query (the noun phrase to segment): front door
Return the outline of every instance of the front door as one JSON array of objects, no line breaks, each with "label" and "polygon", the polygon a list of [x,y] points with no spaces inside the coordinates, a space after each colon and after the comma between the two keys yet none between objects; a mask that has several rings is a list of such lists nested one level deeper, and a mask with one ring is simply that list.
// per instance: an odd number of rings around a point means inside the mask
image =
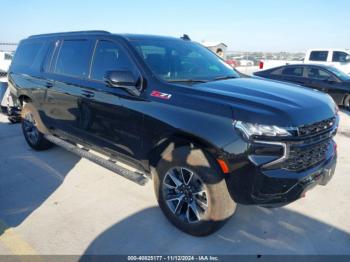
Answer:
[{"label": "front door", "polygon": [[340,104],[343,96],[344,91],[341,88],[337,81],[338,81],[336,77],[329,72],[320,68],[316,67],[309,67],[307,71],[307,73],[308,81],[307,86],[329,94],[334,100],[337,104]]},{"label": "front door", "polygon": [[89,127],[89,133],[94,137],[103,143],[109,143],[107,150],[112,148],[122,154],[133,159],[138,159],[140,151],[142,146],[141,133],[143,119],[142,106],[145,102],[141,95],[140,97],[131,94],[121,87],[112,87],[106,83],[104,77],[107,71],[130,71],[140,80],[138,85],[141,85],[141,75],[128,53],[120,43],[108,40],[101,40],[97,42],[92,62],[90,78],[91,83],[91,87],[98,91],[96,96],[88,101],[87,106],[93,116],[93,122]]},{"label": "front door", "polygon": [[349,55],[348,53],[341,51],[333,51],[331,65],[337,68],[347,74],[350,74],[350,61],[347,60],[347,59]]}]

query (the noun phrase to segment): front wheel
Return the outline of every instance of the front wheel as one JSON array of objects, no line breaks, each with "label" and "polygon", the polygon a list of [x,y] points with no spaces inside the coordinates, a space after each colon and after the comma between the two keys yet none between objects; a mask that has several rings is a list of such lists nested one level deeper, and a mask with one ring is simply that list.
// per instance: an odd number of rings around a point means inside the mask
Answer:
[{"label": "front wheel", "polygon": [[191,149],[187,147],[182,147],[176,149],[161,158],[157,166],[154,178],[154,186],[157,199],[160,207],[167,218],[177,227],[181,230],[192,235],[199,236],[203,236],[208,235],[214,232],[224,225],[227,220],[235,213],[236,204],[232,199],[228,191],[226,183],[222,173],[218,168],[216,162],[210,156],[199,149]]}]

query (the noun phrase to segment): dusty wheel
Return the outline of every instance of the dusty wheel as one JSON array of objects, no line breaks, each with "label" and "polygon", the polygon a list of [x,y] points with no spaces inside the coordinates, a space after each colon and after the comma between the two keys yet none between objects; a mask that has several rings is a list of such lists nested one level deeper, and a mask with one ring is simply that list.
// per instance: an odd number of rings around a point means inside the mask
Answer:
[{"label": "dusty wheel", "polygon": [[350,95],[347,95],[344,100],[343,105],[347,110],[350,110]]},{"label": "dusty wheel", "polygon": [[225,180],[214,159],[199,149],[191,149],[187,147],[183,147],[175,149],[164,156],[159,162],[157,166],[154,178],[154,188],[159,205],[166,217],[177,227],[181,230],[192,235],[199,236],[209,235],[219,229],[234,213],[236,205],[230,196]]},{"label": "dusty wheel", "polygon": [[41,121],[38,119],[38,115],[34,107],[31,103],[27,103],[29,104],[25,104],[22,110],[22,130],[25,138],[29,146],[36,150],[40,151],[41,150],[45,150],[51,147],[52,143],[45,139],[43,133],[40,132],[38,128],[38,123]]}]

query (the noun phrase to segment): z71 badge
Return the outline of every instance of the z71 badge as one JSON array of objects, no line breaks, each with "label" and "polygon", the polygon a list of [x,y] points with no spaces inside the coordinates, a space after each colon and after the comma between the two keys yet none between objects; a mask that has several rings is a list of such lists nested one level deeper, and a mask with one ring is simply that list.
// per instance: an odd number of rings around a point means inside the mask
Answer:
[{"label": "z71 badge", "polygon": [[164,93],[154,90],[151,92],[151,96],[156,97],[163,99],[169,100],[170,99],[172,95],[170,94]]}]

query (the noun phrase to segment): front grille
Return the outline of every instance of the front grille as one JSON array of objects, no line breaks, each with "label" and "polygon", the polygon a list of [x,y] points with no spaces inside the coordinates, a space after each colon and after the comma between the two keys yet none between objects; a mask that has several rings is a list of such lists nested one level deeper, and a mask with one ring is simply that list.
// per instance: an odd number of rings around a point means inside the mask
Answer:
[{"label": "front grille", "polygon": [[333,128],[333,127],[335,123],[335,117],[318,122],[308,125],[306,125],[298,127],[298,136],[304,136],[315,135],[317,134]]},{"label": "front grille", "polygon": [[290,146],[289,156],[288,157],[284,164],[285,168],[292,171],[301,171],[309,168],[319,163],[325,159],[328,148],[331,140],[327,139],[315,144],[310,145],[306,145],[295,144]]},{"label": "front grille", "polygon": [[0,71],[0,77],[6,77],[7,76],[7,72]]}]

